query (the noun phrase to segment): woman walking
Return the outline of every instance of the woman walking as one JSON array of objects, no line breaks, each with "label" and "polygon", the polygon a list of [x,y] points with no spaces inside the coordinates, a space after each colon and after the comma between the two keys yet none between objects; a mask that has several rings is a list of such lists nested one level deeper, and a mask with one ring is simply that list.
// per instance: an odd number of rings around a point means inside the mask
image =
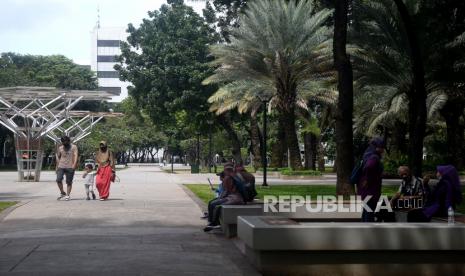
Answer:
[{"label": "woman walking", "polygon": [[99,193],[100,200],[107,200],[109,196],[110,187],[110,183],[114,181],[115,175],[115,162],[113,154],[108,148],[106,141],[100,141],[99,149],[96,155],[96,162],[99,166],[97,172],[95,182],[96,180],[96,187]]},{"label": "woman walking", "polygon": [[369,147],[366,150],[363,157],[364,166],[360,183],[357,187],[357,192],[363,201],[367,196],[371,196],[371,198],[367,204],[373,211],[369,212],[364,209],[362,215],[362,222],[375,222],[375,214],[374,212],[381,195],[381,191],[383,168],[381,160],[384,153],[385,145],[383,138],[374,138],[370,143]]}]

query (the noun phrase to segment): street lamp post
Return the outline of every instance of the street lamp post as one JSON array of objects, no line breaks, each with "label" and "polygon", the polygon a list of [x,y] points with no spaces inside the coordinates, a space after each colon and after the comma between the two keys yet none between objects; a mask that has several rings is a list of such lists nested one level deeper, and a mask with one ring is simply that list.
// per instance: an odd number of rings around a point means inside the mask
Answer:
[{"label": "street lamp post", "polygon": [[209,147],[208,164],[208,172],[211,173],[212,161],[212,129],[213,121],[209,120],[208,119],[207,123],[209,126]]},{"label": "street lamp post", "polygon": [[267,113],[268,103],[271,99],[271,95],[261,95],[259,97],[263,104],[263,150],[262,154],[263,172],[263,182],[262,186],[268,186],[267,179],[267,168],[268,164],[267,159]]},{"label": "street lamp post", "polygon": [[197,165],[200,170],[200,132],[198,132],[197,135]]},{"label": "street lamp post", "polygon": [[263,101],[264,108],[263,111],[263,151],[262,155],[263,169],[264,174],[263,177],[263,182],[262,186],[268,186],[267,181],[267,155],[266,157],[267,149],[267,100]]}]

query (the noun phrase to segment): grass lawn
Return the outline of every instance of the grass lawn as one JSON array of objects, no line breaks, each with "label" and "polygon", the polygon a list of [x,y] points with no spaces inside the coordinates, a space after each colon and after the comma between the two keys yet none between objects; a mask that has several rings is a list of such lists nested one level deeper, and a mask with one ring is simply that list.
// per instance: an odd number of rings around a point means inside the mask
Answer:
[{"label": "grass lawn", "polygon": [[[266,195],[271,195],[275,196],[284,195],[290,195],[311,196],[313,197],[319,195],[335,195],[335,186],[327,185],[276,185],[265,188],[261,186],[256,187],[258,194],[257,198],[262,199]],[[204,202],[208,205],[208,201],[214,198],[214,194],[210,189],[209,185],[201,184],[184,184],[189,189],[198,197]],[[389,196],[393,195],[397,192],[398,188],[397,186],[383,186],[382,193]],[[465,202],[457,207],[457,212],[465,215]],[[465,200],[465,191],[462,196]]]},{"label": "grass lawn", "polygon": [[9,207],[10,207],[16,204],[17,202],[4,201],[0,201],[0,212],[1,212]]},{"label": "grass lawn", "polygon": [[[256,187],[258,194],[257,198],[262,199],[266,195],[271,195],[275,196],[284,195],[290,195],[311,196],[313,197],[319,195],[335,195],[335,186],[327,185],[276,185],[272,186],[269,186],[269,188],[265,188],[261,186]],[[199,184],[185,184],[185,186],[193,192],[196,196],[200,198],[203,202],[208,203],[209,200],[213,199],[214,195],[210,189],[209,185]],[[389,195],[393,195],[397,191],[398,187],[394,186],[387,186],[383,188],[383,193]]]}]

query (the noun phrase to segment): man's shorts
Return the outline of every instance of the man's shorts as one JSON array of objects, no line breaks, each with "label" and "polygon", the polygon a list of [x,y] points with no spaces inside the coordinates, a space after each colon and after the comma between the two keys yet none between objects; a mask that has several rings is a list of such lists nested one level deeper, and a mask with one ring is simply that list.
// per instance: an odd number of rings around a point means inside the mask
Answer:
[{"label": "man's shorts", "polygon": [[68,185],[72,185],[75,172],[75,170],[71,168],[58,168],[57,173],[57,177],[56,181],[60,183],[63,181],[64,177],[65,175],[66,177],[66,184]]}]

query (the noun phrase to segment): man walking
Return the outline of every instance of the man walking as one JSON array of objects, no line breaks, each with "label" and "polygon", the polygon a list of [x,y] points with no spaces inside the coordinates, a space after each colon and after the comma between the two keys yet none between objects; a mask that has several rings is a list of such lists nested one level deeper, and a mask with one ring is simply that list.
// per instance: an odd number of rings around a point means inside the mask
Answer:
[{"label": "man walking", "polygon": [[[66,201],[70,200],[70,192],[71,194],[73,180],[78,161],[78,149],[76,145],[72,144],[68,136],[63,136],[61,139],[62,145],[60,145],[56,154],[57,165],[56,169],[57,179],[57,184],[60,191],[60,196],[56,199],[59,200],[64,197]],[[66,176],[67,191],[65,194],[63,187],[63,180]]]}]

